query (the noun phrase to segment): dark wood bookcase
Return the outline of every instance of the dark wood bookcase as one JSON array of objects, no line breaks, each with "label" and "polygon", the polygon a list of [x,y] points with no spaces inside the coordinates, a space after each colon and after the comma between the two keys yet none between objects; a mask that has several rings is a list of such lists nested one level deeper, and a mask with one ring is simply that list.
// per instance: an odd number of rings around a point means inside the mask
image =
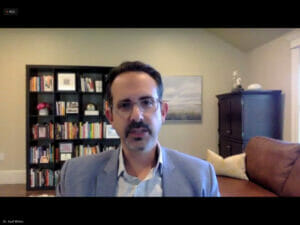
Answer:
[{"label": "dark wood bookcase", "polygon": [[264,136],[282,140],[282,97],[280,90],[262,90],[256,91],[249,91],[235,92],[217,95],[218,101],[219,125],[218,129],[219,139],[219,154],[224,157],[236,154],[242,153],[250,139],[255,136]]},{"label": "dark wood bookcase", "polygon": [[[108,73],[113,67],[75,66],[51,65],[26,65],[26,186],[27,190],[54,190],[63,164],[68,158],[79,157],[91,154],[96,154],[100,152],[116,148],[120,143],[119,137],[106,137],[106,127],[109,123],[104,114],[104,92],[106,85],[105,81]],[[39,103],[44,103],[48,104],[48,113],[42,113],[36,108]],[[85,112],[89,104],[92,109],[87,116]],[[69,108],[67,114],[67,103],[74,106]],[[100,89],[96,88],[96,80],[99,85]],[[60,107],[59,104],[65,104]]]}]

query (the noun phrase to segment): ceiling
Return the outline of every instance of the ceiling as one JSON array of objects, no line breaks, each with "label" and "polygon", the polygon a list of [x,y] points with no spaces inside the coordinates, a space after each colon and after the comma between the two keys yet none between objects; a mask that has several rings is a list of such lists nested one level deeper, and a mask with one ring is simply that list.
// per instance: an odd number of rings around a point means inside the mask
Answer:
[{"label": "ceiling", "polygon": [[236,47],[242,51],[248,52],[266,43],[283,35],[288,32],[292,31],[294,29],[284,28],[280,28],[276,29],[272,28],[252,28],[254,29],[248,28],[209,28],[208,31],[213,33],[214,34],[218,37],[222,39]]}]

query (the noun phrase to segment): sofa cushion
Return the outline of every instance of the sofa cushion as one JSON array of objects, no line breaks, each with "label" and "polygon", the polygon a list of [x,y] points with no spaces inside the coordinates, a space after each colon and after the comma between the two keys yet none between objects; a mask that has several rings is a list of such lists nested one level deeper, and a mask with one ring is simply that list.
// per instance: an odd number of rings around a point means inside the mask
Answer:
[{"label": "sofa cushion", "polygon": [[282,195],[283,188],[286,181],[296,160],[300,154],[300,145],[298,144],[290,143],[270,138],[264,137],[252,137],[248,143],[245,150],[246,154],[246,168],[249,179],[254,182],[261,185],[266,188],[274,192],[279,195]]},{"label": "sofa cushion", "polygon": [[206,160],[211,163],[214,167],[215,171],[217,175],[221,175],[242,179],[248,180],[248,177],[246,176],[245,157],[245,153],[239,154],[238,154],[224,158],[216,153],[208,149],[207,150],[207,156]]},{"label": "sofa cushion", "polygon": [[274,193],[250,181],[238,179],[222,176],[217,176],[218,184],[221,197],[275,197],[278,196]]}]

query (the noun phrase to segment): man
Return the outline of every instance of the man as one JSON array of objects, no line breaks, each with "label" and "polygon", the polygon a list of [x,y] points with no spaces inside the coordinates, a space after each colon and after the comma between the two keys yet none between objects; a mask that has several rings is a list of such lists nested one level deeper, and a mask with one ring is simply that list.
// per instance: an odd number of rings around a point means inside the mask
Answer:
[{"label": "man", "polygon": [[76,158],[66,161],[62,169],[60,181],[57,190],[57,196],[220,196],[214,168],[208,162],[192,156],[162,147],[158,141],[159,130],[167,115],[168,109],[168,104],[162,101],[163,91],[163,85],[160,73],[150,66],[136,60],[135,62],[125,62],[111,71],[108,77],[107,94],[108,107],[106,109],[106,116],[120,137],[121,143],[119,149],[85,157]]}]

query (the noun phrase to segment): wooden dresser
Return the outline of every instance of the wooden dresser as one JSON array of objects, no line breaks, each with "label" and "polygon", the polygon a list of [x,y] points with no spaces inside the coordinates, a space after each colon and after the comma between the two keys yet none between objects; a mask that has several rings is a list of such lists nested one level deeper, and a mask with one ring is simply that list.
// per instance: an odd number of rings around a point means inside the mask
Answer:
[{"label": "wooden dresser", "polygon": [[250,138],[256,136],[264,136],[282,140],[282,129],[283,125],[282,112],[282,96],[280,90],[250,91],[245,91],[235,92],[217,95],[218,101],[219,123],[218,127],[219,141],[219,154],[224,157],[236,154],[242,153]]}]

